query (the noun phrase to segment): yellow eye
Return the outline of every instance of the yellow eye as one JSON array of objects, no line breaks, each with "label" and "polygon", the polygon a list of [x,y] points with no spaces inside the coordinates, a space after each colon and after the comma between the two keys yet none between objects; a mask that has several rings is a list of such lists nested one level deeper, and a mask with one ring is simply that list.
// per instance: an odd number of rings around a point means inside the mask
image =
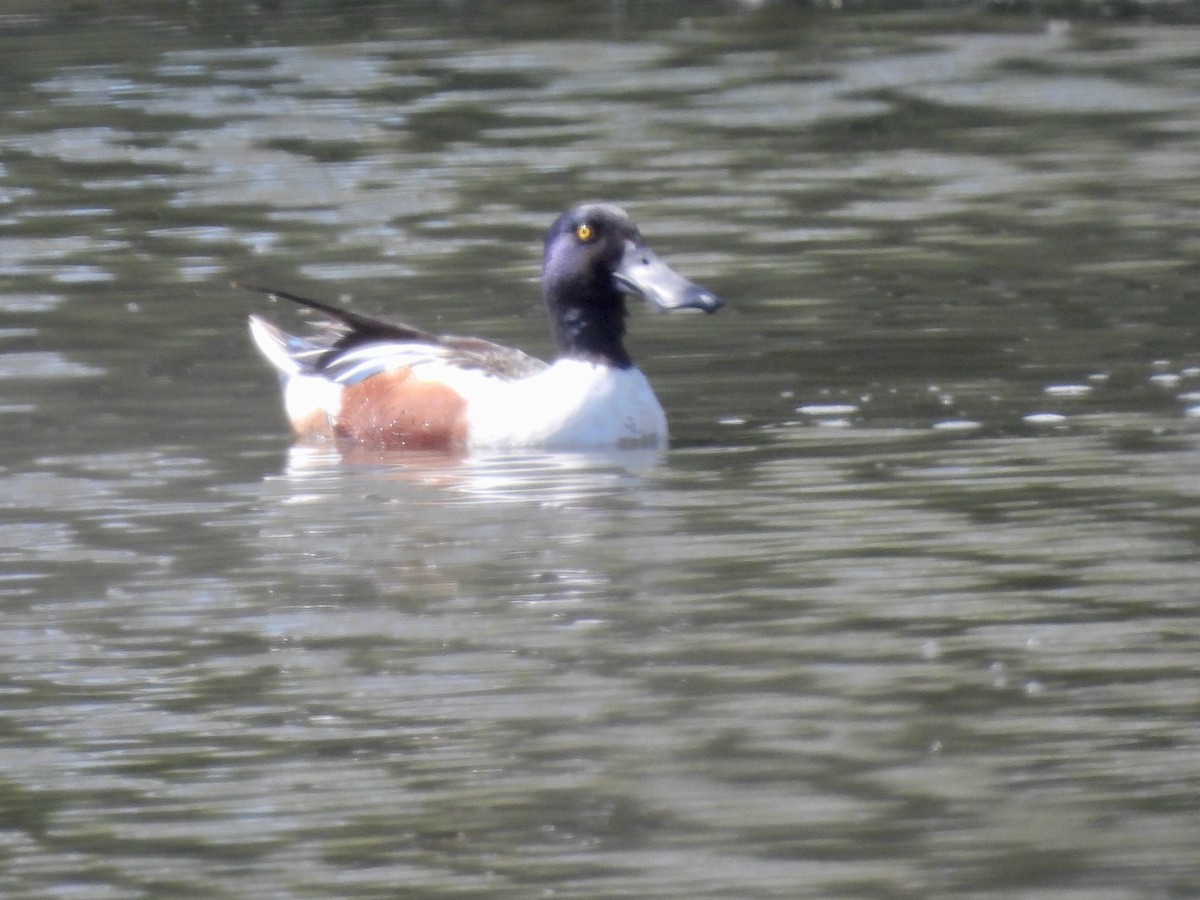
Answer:
[{"label": "yellow eye", "polygon": [[582,242],[586,242],[592,239],[594,235],[594,229],[588,223],[581,223],[576,227],[575,232],[576,238]]}]

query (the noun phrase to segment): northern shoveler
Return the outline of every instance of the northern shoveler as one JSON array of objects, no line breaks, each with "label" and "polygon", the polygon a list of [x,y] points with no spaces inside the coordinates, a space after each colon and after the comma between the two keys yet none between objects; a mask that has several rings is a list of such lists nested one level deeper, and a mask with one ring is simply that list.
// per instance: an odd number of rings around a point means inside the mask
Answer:
[{"label": "northern shoveler", "polygon": [[546,449],[569,450],[665,446],[668,432],[664,413],[644,374],[634,366],[623,344],[627,296],[642,297],[660,310],[697,309],[712,313],[723,304],[720,299],[674,272],[646,246],[635,224],[621,208],[605,203],[586,203],[568,210],[552,224],[545,241],[541,285],[558,354],[551,364],[483,339],[435,335],[409,326],[377,320],[280,291],[256,289],[325,314],[331,327],[313,338],[288,334],[258,316],[249,317],[253,340],[281,377],[287,416],[296,435],[334,437],[377,449],[474,450]]}]

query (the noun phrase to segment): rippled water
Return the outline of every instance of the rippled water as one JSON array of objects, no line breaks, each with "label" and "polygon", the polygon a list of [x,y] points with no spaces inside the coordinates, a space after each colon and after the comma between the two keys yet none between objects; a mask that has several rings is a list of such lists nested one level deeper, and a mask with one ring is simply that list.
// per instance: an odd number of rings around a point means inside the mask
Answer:
[{"label": "rippled water", "polygon": [[[693,4],[522,5],[301,15],[194,4],[186,18],[0,16],[0,560],[0,894],[15,897],[931,897],[1176,898],[1200,895],[1200,616],[1196,585],[1200,531],[1200,309],[1196,302],[1200,177],[1200,32],[1196,27],[957,14],[928,20]],[[667,408],[675,439],[666,456],[389,457],[289,447],[273,377],[247,342],[244,316],[265,304],[227,286],[235,278],[278,285],[433,327],[550,351],[535,282],[541,232],[560,208],[587,196],[622,201],[661,255],[729,301],[716,318],[633,316],[631,346]]]}]

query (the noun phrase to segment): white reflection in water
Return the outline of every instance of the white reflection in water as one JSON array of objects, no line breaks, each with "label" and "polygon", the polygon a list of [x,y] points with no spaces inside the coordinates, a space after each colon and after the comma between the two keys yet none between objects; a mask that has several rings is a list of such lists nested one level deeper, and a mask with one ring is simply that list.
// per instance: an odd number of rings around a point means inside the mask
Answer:
[{"label": "white reflection in water", "polygon": [[285,477],[301,490],[307,482],[318,484],[341,480],[356,467],[370,468],[373,477],[394,478],[416,485],[432,487],[474,502],[530,502],[550,506],[566,505],[612,493],[633,486],[640,474],[662,463],[663,453],[655,449],[598,451],[586,453],[557,453],[535,452],[508,454],[459,456],[442,453],[404,452],[379,452],[348,446],[296,446],[289,450]]}]

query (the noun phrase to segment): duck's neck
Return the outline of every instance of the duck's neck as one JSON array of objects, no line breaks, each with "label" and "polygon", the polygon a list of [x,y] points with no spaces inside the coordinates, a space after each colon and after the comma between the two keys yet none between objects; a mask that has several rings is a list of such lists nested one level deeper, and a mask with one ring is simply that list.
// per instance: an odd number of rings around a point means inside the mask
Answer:
[{"label": "duck's neck", "polygon": [[544,291],[551,327],[559,357],[582,359],[622,369],[630,368],[633,364],[624,346],[625,320],[627,314],[624,297],[609,287],[601,289],[594,285],[577,285],[565,290],[563,285],[546,285]]}]

